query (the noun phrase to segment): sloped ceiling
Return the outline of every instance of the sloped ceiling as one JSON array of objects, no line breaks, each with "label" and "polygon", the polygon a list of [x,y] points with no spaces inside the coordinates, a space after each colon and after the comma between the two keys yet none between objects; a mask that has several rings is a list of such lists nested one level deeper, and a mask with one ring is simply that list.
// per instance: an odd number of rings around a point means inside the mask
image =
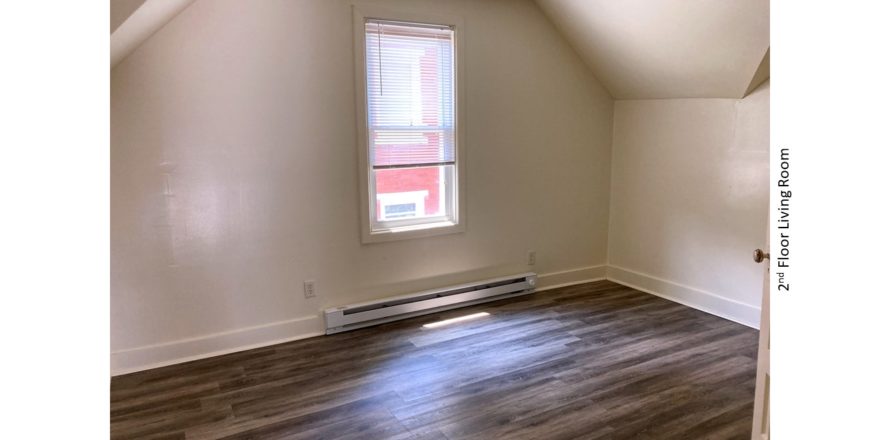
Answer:
[{"label": "sloped ceiling", "polygon": [[110,42],[111,68],[115,66],[195,0],[111,0],[110,26],[111,32]]},{"label": "sloped ceiling", "polygon": [[110,30],[111,34],[124,22],[139,8],[145,3],[145,0],[111,0],[110,5]]},{"label": "sloped ceiling", "polygon": [[759,68],[769,48],[769,0],[535,0],[577,50],[587,65],[616,99],[687,98],[742,98],[755,81],[763,82],[761,76],[769,76],[769,68]]}]

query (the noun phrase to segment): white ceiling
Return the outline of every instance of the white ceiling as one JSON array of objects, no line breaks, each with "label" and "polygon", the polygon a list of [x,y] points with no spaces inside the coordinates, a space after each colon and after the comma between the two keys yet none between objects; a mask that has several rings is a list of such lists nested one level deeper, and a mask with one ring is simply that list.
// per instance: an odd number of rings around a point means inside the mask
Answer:
[{"label": "white ceiling", "polygon": [[145,0],[111,0],[110,5],[110,30],[111,34],[125,21],[140,7],[144,4]]},{"label": "white ceiling", "polygon": [[110,61],[111,69],[120,62],[162,27],[193,2],[195,0],[112,0],[111,4],[110,25],[111,30],[110,43]]},{"label": "white ceiling", "polygon": [[[741,98],[769,77],[769,58],[764,58],[769,49],[769,0],[535,0],[579,53],[587,65],[616,99],[687,98]],[[115,65],[194,0],[111,0],[111,67]]]},{"label": "white ceiling", "polygon": [[[767,78],[754,78],[769,47],[769,0],[535,0],[577,50],[588,66],[616,99],[683,98],[742,98],[754,80],[760,82]],[[769,75],[769,69],[761,69],[758,76]]]}]

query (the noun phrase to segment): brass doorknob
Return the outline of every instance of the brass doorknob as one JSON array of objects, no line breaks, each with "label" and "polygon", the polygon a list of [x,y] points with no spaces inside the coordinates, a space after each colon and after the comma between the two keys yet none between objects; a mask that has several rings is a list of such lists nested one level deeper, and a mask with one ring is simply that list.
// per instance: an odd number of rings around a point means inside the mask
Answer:
[{"label": "brass doorknob", "polygon": [[753,260],[757,263],[761,263],[762,261],[770,259],[770,255],[762,250],[760,249],[755,249],[753,253]]}]

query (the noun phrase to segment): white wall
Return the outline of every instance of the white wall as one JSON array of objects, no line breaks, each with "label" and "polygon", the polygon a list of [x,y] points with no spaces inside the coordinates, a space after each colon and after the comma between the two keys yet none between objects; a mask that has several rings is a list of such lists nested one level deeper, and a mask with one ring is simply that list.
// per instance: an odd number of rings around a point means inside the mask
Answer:
[{"label": "white wall", "polygon": [[[533,269],[540,274],[571,271],[541,279],[544,284],[603,276],[604,268],[577,270],[606,263],[613,100],[534,4],[527,0],[380,1],[375,3],[460,15],[466,20],[467,116],[467,228],[466,233],[397,242],[362,245],[359,240],[351,9],[343,0],[198,0],[112,70],[112,197],[112,363],[115,372],[312,334],[322,329],[319,311],[329,306]],[[317,279],[318,299],[305,300],[302,296],[302,280]],[[529,248],[539,253],[535,268],[525,265]]]},{"label": "white wall", "polygon": [[616,101],[614,117],[611,214],[609,240],[609,278],[632,285],[753,326],[758,326],[764,266],[751,261],[751,250],[765,247],[768,202],[769,80],[744,99],[681,99]]}]

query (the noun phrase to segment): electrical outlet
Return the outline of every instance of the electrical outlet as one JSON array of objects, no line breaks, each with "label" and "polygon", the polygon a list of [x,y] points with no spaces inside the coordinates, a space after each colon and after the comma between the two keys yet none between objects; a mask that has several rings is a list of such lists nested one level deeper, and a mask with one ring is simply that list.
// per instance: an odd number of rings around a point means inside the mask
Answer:
[{"label": "electrical outlet", "polygon": [[304,298],[314,298],[316,295],[316,285],[314,280],[306,280],[303,284]]},{"label": "electrical outlet", "polygon": [[532,266],[536,264],[536,262],[537,256],[536,251],[531,250],[527,252],[527,257],[528,265]]}]

